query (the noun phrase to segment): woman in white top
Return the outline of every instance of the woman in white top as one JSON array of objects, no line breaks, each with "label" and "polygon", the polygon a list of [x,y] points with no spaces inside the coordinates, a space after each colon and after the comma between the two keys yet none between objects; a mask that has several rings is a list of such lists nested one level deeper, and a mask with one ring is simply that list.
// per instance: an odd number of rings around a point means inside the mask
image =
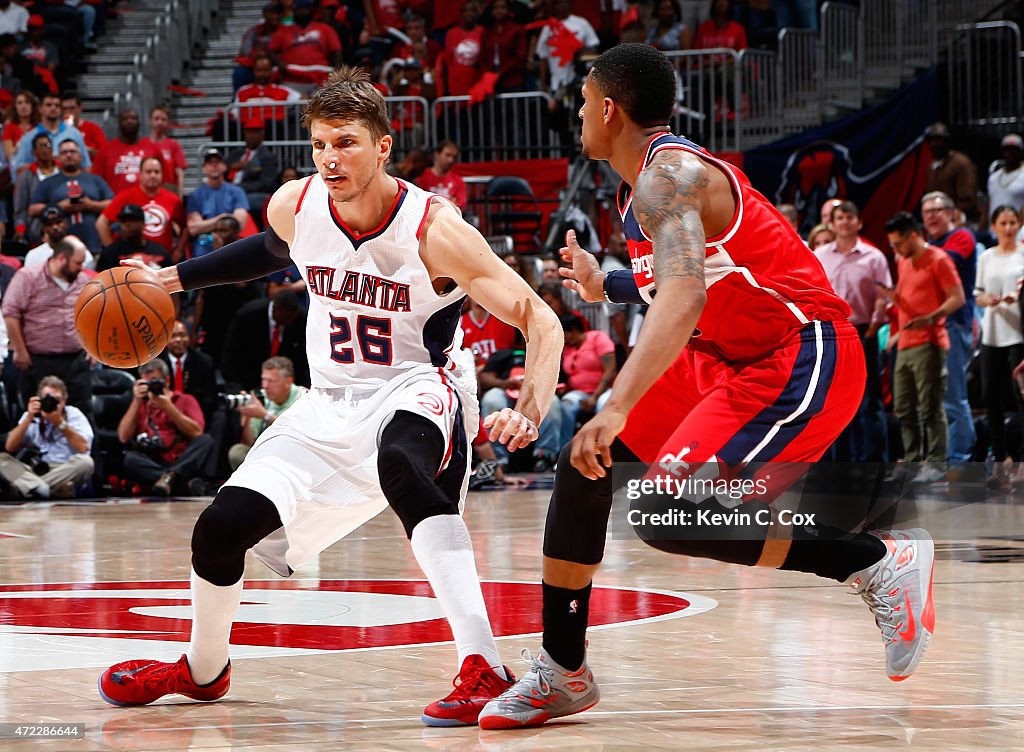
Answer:
[{"label": "woman in white top", "polygon": [[1019,445],[1008,452],[1004,419],[1004,405],[1007,392],[1012,391],[1018,412],[1024,417],[1024,405],[1018,390],[1012,387],[1012,370],[1024,357],[1024,345],[1018,287],[1024,276],[1024,251],[1016,238],[1021,225],[1020,216],[1015,208],[1003,205],[996,208],[992,215],[992,227],[999,243],[979,256],[974,300],[983,310],[981,360],[982,386],[991,441],[991,450],[996,462],[995,469],[989,480],[990,487],[1001,487],[1009,477],[1013,457],[1021,459]]}]

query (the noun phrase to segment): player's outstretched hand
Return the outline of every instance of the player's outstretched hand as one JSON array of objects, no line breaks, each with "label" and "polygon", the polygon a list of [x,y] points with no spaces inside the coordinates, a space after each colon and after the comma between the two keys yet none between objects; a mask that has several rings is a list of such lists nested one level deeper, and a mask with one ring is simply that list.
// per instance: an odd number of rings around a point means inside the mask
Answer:
[{"label": "player's outstretched hand", "polygon": [[509,451],[513,451],[529,445],[537,439],[539,435],[538,428],[530,419],[511,408],[504,408],[485,417],[483,422],[484,428],[489,431],[488,436],[489,440],[498,442],[507,446]]},{"label": "player's outstretched hand", "polygon": [[155,270],[151,267],[138,259],[123,259],[120,263],[124,266],[132,267],[151,275],[160,281],[169,293],[182,292],[182,287],[176,266],[171,266]]},{"label": "player's outstretched hand", "polygon": [[604,300],[604,275],[594,255],[581,248],[577,242],[574,230],[568,230],[566,234],[566,245],[559,250],[562,261],[571,266],[558,268],[560,275],[565,278],[562,282],[564,286],[575,291],[587,302],[600,302]]},{"label": "player's outstretched hand", "polygon": [[611,444],[624,428],[626,423],[626,414],[606,407],[580,429],[572,441],[571,450],[571,463],[582,475],[592,480],[604,477],[612,465]]}]

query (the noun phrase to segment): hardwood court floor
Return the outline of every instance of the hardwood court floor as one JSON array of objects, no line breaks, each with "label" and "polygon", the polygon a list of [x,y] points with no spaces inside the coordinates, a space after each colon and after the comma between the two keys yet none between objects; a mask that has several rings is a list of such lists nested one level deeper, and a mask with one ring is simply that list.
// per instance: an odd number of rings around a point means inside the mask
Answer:
[{"label": "hardwood court floor", "polygon": [[[137,656],[176,660],[187,641],[188,544],[191,527],[204,502],[0,507],[0,722],[85,723],[84,741],[0,741],[2,750],[258,750],[627,750],[1024,749],[1024,642],[1020,616],[1024,600],[1024,502],[1003,497],[970,505],[971,526],[953,517],[939,546],[935,592],[939,626],[930,652],[914,677],[898,685],[885,678],[881,637],[861,600],[809,575],[740,568],[661,554],[635,541],[610,540],[598,598],[604,618],[621,624],[590,631],[590,661],[604,693],[597,708],[558,724],[520,732],[425,728],[418,718],[424,705],[446,693],[456,661],[435,602],[427,593],[398,523],[387,512],[323,554],[316,563],[284,582],[249,558],[242,624],[235,631],[232,690],[222,702],[196,705],[178,697],[133,710],[110,707],[97,696],[96,677],[108,663]],[[498,633],[504,660],[518,673],[520,648],[538,649],[537,629],[539,552],[547,491],[473,494],[467,515],[488,600]],[[977,529],[966,541],[949,532]]]}]

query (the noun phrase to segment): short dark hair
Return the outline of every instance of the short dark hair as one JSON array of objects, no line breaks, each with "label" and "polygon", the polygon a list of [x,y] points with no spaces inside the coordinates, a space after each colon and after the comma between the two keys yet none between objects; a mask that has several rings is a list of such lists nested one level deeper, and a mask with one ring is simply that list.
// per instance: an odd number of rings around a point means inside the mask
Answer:
[{"label": "short dark hair", "polygon": [[443,139],[436,145],[435,149],[435,153],[439,153],[443,151],[447,146],[452,146],[459,152],[459,146],[453,141],[449,139]]},{"label": "short dark hair", "polygon": [[674,108],[676,96],[676,81],[674,68],[669,58],[660,51],[646,44],[626,43],[609,49],[594,60],[589,77],[604,95],[616,102],[635,124],[641,126],[668,125]]},{"label": "short dark hair", "polygon": [[222,222],[229,224],[234,232],[241,232],[241,226],[237,218],[233,216],[225,216],[220,218],[217,222],[218,224]]},{"label": "short dark hair", "polygon": [[52,143],[51,138],[48,132],[42,132],[35,135],[32,139],[31,145],[33,150],[38,147],[38,142],[42,139],[46,140],[50,146],[52,151]]},{"label": "short dark hair", "polygon": [[562,291],[563,287],[561,282],[545,282],[538,286],[537,291],[539,296],[549,295],[560,300],[562,299]]},{"label": "short dark hair", "polygon": [[836,211],[841,211],[845,213],[852,214],[859,217],[860,216],[860,212],[859,208],[855,202],[848,200],[844,200],[839,203],[834,205],[830,213],[830,218],[833,217]]},{"label": "short dark hair", "polygon": [[60,255],[69,259],[75,254],[76,247],[73,243],[66,239],[63,239],[52,245],[52,253],[53,257]]},{"label": "short dark hair", "polygon": [[[59,97],[62,101],[67,100],[74,100],[77,104],[81,105],[81,99],[79,95],[74,92],[67,91],[61,93]],[[51,95],[44,95],[44,99],[47,96],[58,96],[52,93]]]},{"label": "short dark hair", "polygon": [[299,302],[298,297],[294,291],[286,289],[281,289],[276,292],[272,301],[275,308],[284,311],[299,311]]},{"label": "short dark hair", "polygon": [[920,225],[913,215],[905,211],[901,211],[896,214],[886,222],[885,229],[887,233],[898,233],[904,237],[912,232],[921,232]]},{"label": "short dark hair", "polygon": [[570,313],[566,313],[559,317],[563,332],[573,331],[584,332],[585,329],[582,321],[577,315]]},{"label": "short dark hair", "polygon": [[991,224],[994,224],[1000,215],[1005,212],[1011,212],[1020,222],[1021,215],[1020,211],[1016,208],[1010,205],[1004,205],[1006,204],[995,207],[991,214]]}]

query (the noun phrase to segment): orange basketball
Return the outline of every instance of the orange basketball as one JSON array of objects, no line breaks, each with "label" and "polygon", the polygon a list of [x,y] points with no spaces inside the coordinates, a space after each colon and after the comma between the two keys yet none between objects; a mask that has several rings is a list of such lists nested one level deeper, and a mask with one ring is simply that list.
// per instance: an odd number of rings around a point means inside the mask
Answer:
[{"label": "orange basketball", "polygon": [[153,273],[132,267],[119,266],[100,273],[85,286],[78,298],[75,308],[75,325],[84,349],[99,362],[115,368],[133,368],[153,360],[164,348],[170,336],[175,318],[174,306],[170,295]]}]

